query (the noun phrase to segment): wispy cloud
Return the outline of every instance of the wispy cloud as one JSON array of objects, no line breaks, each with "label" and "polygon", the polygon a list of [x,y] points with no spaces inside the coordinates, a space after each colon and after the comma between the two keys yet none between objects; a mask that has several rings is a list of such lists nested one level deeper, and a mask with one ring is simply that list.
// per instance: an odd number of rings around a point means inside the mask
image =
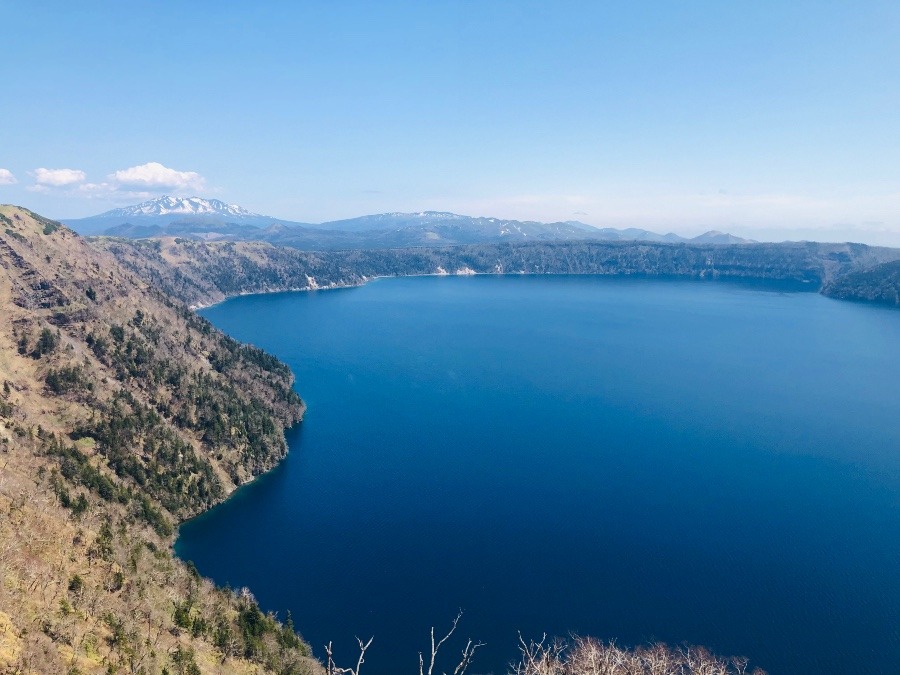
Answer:
[{"label": "wispy cloud", "polygon": [[157,162],[150,162],[145,164],[117,171],[109,176],[110,180],[118,189],[180,192],[185,191],[202,191],[205,187],[205,180],[199,173],[191,171],[179,171],[165,166]]},{"label": "wispy cloud", "polygon": [[18,182],[17,180],[10,170],[4,168],[0,168],[0,185],[10,185],[15,184]]}]

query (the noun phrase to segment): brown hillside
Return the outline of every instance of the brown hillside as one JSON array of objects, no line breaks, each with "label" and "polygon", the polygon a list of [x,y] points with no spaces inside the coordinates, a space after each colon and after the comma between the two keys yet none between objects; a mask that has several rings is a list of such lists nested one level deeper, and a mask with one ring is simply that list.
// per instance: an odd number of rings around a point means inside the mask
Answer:
[{"label": "brown hillside", "polygon": [[121,267],[111,255],[93,249],[69,229],[16,206],[0,206],[0,601],[0,672],[115,673],[309,672],[317,667],[295,632],[261,613],[249,593],[238,595],[214,589],[170,554],[174,524],[223,500],[237,486],[275,465],[286,453],[283,428],[300,420],[304,406],[291,388],[292,373],[274,358],[227,338],[181,304],[166,297]]}]

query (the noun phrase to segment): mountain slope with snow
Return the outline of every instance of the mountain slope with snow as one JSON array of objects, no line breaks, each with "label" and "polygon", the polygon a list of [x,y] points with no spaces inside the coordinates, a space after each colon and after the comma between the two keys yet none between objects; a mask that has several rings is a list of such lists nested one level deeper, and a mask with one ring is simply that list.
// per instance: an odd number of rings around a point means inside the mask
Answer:
[{"label": "mountain slope with snow", "polygon": [[[252,212],[237,205],[226,203],[216,199],[206,199],[198,197],[179,197],[163,196],[136,205],[115,209],[90,217],[78,219],[63,219],[64,223],[79,233],[85,235],[104,234],[117,228],[124,228],[140,232],[145,236],[151,231],[155,234],[165,234],[168,227],[177,224],[188,233],[193,230],[216,233],[220,229],[226,230],[235,225],[255,227],[267,227],[274,224],[296,226],[304,225]],[[125,232],[117,236],[133,236]]]},{"label": "mountain slope with snow", "polygon": [[226,217],[239,217],[266,218],[260,214],[253,213],[237,205],[227,204],[219,200],[194,197],[187,198],[164,196],[159,198],[146,201],[139,204],[109,211],[98,215],[97,218],[128,218],[136,216],[198,215],[220,215]]}]

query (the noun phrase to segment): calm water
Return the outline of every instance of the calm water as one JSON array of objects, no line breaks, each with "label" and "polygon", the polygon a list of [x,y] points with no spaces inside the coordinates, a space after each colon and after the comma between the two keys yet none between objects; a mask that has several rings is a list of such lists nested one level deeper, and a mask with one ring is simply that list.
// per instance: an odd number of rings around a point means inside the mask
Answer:
[{"label": "calm water", "polygon": [[[460,607],[466,610],[458,634],[487,641],[472,671],[501,673],[515,655],[518,630],[527,638],[577,631],[631,645],[653,640],[702,644],[724,654],[743,654],[772,673],[900,673],[900,313],[777,289],[712,283],[573,277],[480,277],[382,280],[357,289],[242,297],[203,312],[227,333],[267,349],[291,365],[310,410],[301,427],[288,433],[292,452],[283,465],[211,512],[184,526],[176,550],[218,582],[251,587],[264,608],[291,614],[320,657],[329,639],[347,666],[356,636],[375,635],[363,675],[413,673],[432,624],[444,629]],[[462,644],[448,643],[445,670]]]}]

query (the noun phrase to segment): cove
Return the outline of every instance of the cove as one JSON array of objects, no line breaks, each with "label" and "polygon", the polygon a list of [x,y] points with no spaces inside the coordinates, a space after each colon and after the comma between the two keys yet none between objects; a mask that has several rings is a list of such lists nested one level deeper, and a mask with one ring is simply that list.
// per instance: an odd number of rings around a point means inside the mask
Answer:
[{"label": "cove", "polygon": [[587,277],[386,278],[359,288],[239,297],[201,312],[234,338],[260,346],[290,364],[309,409],[302,425],[287,432],[291,451],[286,461],[219,507],[182,526],[176,552],[218,583],[250,587],[266,611],[289,612],[320,658],[331,639],[340,665],[350,665],[356,637],[375,635],[362,674],[415,673],[419,651],[428,651],[428,628],[445,629],[460,607],[465,611],[457,636],[444,651],[446,670],[468,636],[488,643],[476,656],[472,673],[504,673],[519,639],[577,632],[632,645],[654,640],[705,645],[717,653],[747,656],[771,673],[897,673],[900,661],[900,313],[769,285]]}]

